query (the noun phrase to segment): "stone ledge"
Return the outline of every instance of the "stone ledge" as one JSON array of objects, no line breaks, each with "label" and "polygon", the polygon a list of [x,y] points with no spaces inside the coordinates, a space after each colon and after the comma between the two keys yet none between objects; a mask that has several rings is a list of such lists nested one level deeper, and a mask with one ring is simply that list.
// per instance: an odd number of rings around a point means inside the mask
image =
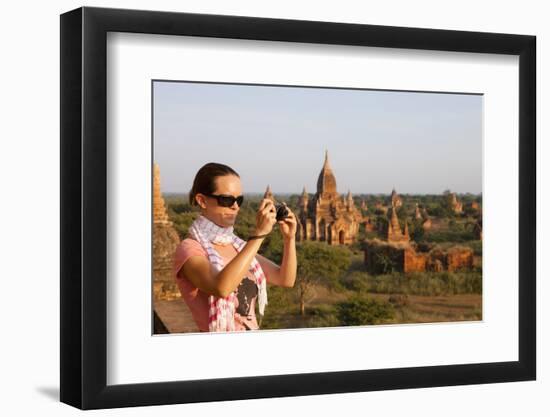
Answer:
[{"label": "stone ledge", "polygon": [[189,309],[182,298],[174,300],[154,300],[154,310],[160,320],[168,332],[169,333],[181,333],[200,332],[195,322]]}]

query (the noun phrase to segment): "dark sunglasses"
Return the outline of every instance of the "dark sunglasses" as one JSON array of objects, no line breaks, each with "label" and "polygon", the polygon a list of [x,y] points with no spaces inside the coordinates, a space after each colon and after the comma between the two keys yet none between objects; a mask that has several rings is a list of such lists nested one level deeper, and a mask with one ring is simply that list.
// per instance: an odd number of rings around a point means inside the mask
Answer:
[{"label": "dark sunglasses", "polygon": [[218,205],[224,207],[232,207],[235,202],[236,201],[239,207],[242,205],[244,199],[243,195],[236,197],[229,195],[222,195],[208,194],[204,194],[207,196],[211,197],[216,198]]}]

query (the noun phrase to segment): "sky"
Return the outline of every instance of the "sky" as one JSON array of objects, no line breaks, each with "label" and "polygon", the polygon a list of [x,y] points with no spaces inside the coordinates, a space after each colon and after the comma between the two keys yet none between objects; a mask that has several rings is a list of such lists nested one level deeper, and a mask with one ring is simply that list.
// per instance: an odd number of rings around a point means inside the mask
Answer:
[{"label": "sky", "polygon": [[183,82],[153,81],[153,160],[160,165],[161,189],[163,193],[188,193],[199,168],[210,161],[230,165],[240,175],[243,193],[263,193],[269,183],[273,193],[301,193],[304,186],[309,193],[315,193],[317,180],[327,150],[339,193],[346,194],[390,193],[393,187],[402,194],[438,194],[448,189],[458,193],[482,193],[482,111],[483,99],[482,95],[299,87]]}]

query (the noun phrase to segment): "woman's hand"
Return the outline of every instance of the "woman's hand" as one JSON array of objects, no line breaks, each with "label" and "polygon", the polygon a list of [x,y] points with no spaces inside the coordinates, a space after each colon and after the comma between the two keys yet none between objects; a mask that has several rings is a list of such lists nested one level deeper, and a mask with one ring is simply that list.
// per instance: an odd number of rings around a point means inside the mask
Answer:
[{"label": "woman's hand", "polygon": [[276,222],[276,211],[273,202],[269,199],[264,198],[261,202],[256,217],[256,227],[254,235],[260,235],[269,234],[272,230],[273,226]]},{"label": "woman's hand", "polygon": [[278,222],[284,240],[294,239],[297,229],[297,222],[296,218],[294,214],[288,206],[284,203],[283,203],[286,207],[288,212],[288,216],[284,219]]}]

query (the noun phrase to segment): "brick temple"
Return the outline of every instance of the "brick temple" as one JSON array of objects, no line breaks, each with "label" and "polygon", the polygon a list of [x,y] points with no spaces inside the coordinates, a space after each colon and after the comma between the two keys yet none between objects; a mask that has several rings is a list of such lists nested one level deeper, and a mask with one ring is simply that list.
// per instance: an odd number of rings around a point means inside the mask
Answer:
[{"label": "brick temple", "polygon": [[177,246],[180,242],[179,236],[168,217],[164,200],[161,193],[160,184],[160,167],[155,162],[153,174],[153,281],[154,295],[155,299],[171,299],[178,298],[180,294],[173,276],[172,266],[174,253]]},{"label": "brick temple", "polygon": [[324,241],[331,245],[351,244],[356,241],[360,223],[368,223],[368,219],[361,214],[361,210],[356,207],[350,190],[345,197],[338,194],[336,179],[329,162],[328,149],[325,153],[325,160],[317,181],[317,189],[315,195],[310,199],[305,186],[298,202],[299,207],[297,217],[298,224],[297,241],[309,240],[314,241]]}]

